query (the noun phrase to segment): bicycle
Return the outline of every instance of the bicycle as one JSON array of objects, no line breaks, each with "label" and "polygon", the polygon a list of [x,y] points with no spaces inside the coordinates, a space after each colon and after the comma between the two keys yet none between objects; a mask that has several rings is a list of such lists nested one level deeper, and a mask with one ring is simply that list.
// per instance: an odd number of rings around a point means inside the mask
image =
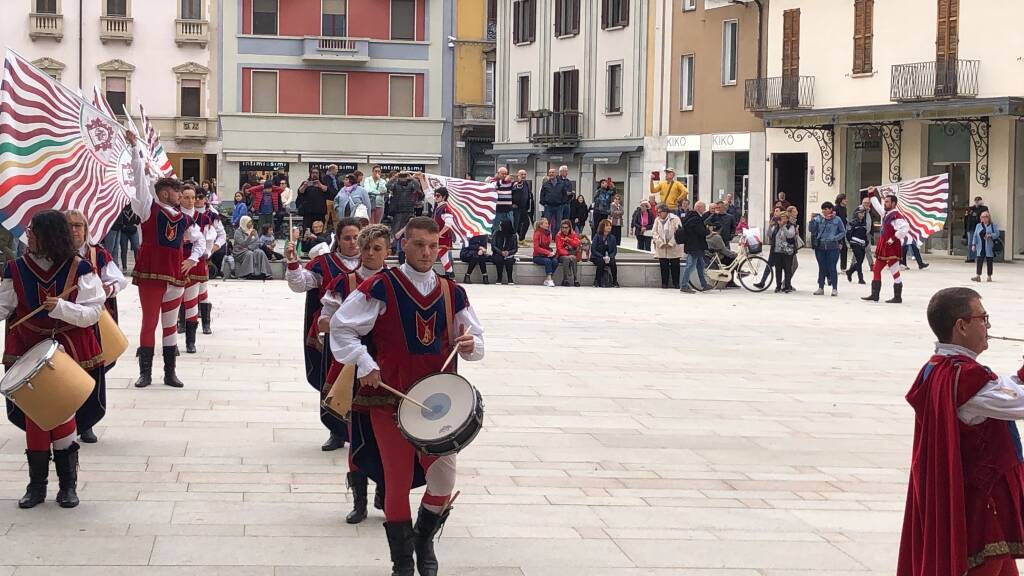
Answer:
[{"label": "bicycle", "polygon": [[[765,290],[772,285],[774,273],[767,260],[760,255],[750,254],[746,243],[741,241],[739,250],[735,259],[727,265],[723,264],[720,254],[716,252],[710,253],[710,260],[705,269],[705,277],[708,281],[709,287],[721,290],[725,288],[736,279],[745,290],[757,293]],[[694,289],[700,289],[699,280],[695,275],[691,275],[690,284]],[[764,282],[761,283],[762,274],[766,274]]]}]

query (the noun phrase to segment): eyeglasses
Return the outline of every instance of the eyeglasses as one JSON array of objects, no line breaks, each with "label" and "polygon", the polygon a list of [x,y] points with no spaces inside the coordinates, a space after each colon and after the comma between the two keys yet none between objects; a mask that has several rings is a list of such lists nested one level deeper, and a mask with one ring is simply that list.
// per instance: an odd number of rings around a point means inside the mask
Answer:
[{"label": "eyeglasses", "polygon": [[965,317],[963,319],[968,322],[977,319],[982,319],[986,325],[986,326],[990,326],[990,317],[988,313],[983,314]]}]

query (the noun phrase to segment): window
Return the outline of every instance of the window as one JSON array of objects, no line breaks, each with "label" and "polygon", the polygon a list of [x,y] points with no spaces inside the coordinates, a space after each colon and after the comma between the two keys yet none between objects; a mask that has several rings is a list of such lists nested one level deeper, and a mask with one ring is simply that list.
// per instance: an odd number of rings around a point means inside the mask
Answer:
[{"label": "window", "polygon": [[391,40],[415,40],[416,18],[416,0],[391,0]]},{"label": "window", "polygon": [[575,35],[579,33],[580,23],[580,0],[555,0],[555,36],[559,37]]},{"label": "window", "polygon": [[513,44],[526,44],[534,42],[536,37],[536,26],[537,22],[536,5],[536,0],[515,0],[513,4]]},{"label": "window", "polygon": [[622,113],[623,67],[621,63],[608,64],[607,71],[607,88],[606,113]]},{"label": "window", "polygon": [[415,77],[409,76],[391,75],[389,81],[389,116],[396,117],[414,117],[415,87]]},{"label": "window", "polygon": [[105,96],[108,103],[116,115],[123,115],[123,111],[128,102],[127,93],[127,78],[122,76],[107,76],[105,80]]},{"label": "window", "polygon": [[497,0],[487,0],[487,17],[488,21],[496,21],[498,12],[497,9]]},{"label": "window", "polygon": [[252,34],[278,35],[278,7],[277,0],[253,0]]},{"label": "window", "polygon": [[347,0],[322,0],[322,36],[343,37],[347,36]]},{"label": "window", "polygon": [[682,7],[683,11],[691,11],[696,10],[696,0],[682,0]]},{"label": "window", "polygon": [[128,17],[128,0],[105,0],[106,16],[117,17]]},{"label": "window", "polygon": [[347,75],[335,73],[321,73],[321,114],[326,115],[345,115],[347,112]]},{"label": "window", "polygon": [[853,74],[860,74],[871,73],[873,66],[872,58],[873,48],[873,0],[855,0],[854,41],[854,51]]},{"label": "window", "polygon": [[495,61],[488,61],[485,65],[485,104],[490,105],[494,105],[495,85]]},{"label": "window", "polygon": [[530,88],[530,78],[529,74],[522,74],[518,76],[517,95],[517,118],[523,119],[528,117],[531,109]]},{"label": "window", "polygon": [[694,100],[694,54],[689,54],[681,56],[680,81],[680,94],[679,98],[681,111],[693,110]]},{"label": "window", "polygon": [[57,14],[57,4],[58,0],[35,0],[35,12],[43,14]]},{"label": "window", "polygon": [[602,0],[602,8],[601,19],[603,29],[616,28],[628,26],[629,20],[630,5],[629,0]]},{"label": "window", "polygon": [[735,85],[737,81],[737,59],[738,37],[738,21],[732,20],[723,22],[722,48],[722,85]]},{"label": "window", "polygon": [[201,95],[202,81],[198,79],[181,79],[180,99],[181,103],[181,117],[188,117],[197,118],[202,116],[201,109]]},{"label": "window", "polygon": [[278,113],[278,76],[276,72],[272,71],[253,71],[251,75],[251,112],[256,113]]},{"label": "window", "polygon": [[563,70],[554,73],[554,111],[558,112],[565,111],[579,111],[578,101],[579,97],[579,70],[575,69]]},{"label": "window", "polygon": [[181,0],[181,18],[187,20],[202,20],[202,0]]},{"label": "window", "polygon": [[181,163],[182,172],[178,175],[184,180],[192,179],[197,182],[201,180],[201,160],[197,158],[182,158]]}]

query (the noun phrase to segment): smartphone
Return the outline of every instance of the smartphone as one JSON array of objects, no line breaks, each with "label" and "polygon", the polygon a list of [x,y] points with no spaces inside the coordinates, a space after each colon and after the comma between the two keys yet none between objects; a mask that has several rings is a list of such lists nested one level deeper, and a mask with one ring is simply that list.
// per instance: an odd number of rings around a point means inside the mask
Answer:
[{"label": "smartphone", "polygon": [[652,180],[656,181],[660,180],[660,171],[652,171],[651,176]]}]

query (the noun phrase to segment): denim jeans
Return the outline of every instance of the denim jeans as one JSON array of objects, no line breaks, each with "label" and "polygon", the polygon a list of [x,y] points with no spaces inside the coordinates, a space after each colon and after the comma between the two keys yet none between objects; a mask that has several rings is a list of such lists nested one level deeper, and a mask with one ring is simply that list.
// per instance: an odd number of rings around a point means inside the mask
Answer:
[{"label": "denim jeans", "polygon": [[543,213],[543,217],[548,219],[551,228],[549,229],[556,231],[558,230],[560,220],[559,219],[561,212],[561,206],[544,206]]},{"label": "denim jeans", "polygon": [[912,243],[910,244],[905,244],[902,248],[902,258],[901,262],[903,265],[907,265],[907,259],[908,253],[912,253],[920,269],[924,264],[920,250],[916,243]]},{"label": "denim jeans", "polygon": [[689,286],[689,280],[694,269],[696,269],[700,283],[702,289],[708,289],[708,284],[705,275],[705,269],[706,265],[704,252],[687,254],[686,262],[684,266],[680,283],[679,288],[682,289]]},{"label": "denim jeans", "polygon": [[837,267],[839,259],[839,248],[834,249],[816,249],[815,254],[819,269],[818,274],[818,286],[821,290],[824,288],[826,281],[834,288],[838,288],[838,274]]},{"label": "denim jeans", "polygon": [[570,204],[564,204],[559,207],[558,218],[558,222],[557,226],[552,225],[552,229],[557,230],[560,225],[561,225],[561,221],[569,219],[570,215]]},{"label": "denim jeans", "polygon": [[133,255],[137,258],[139,248],[141,241],[141,231],[137,226],[134,233],[127,234],[122,231],[118,235],[118,248],[122,271],[127,271],[128,250],[130,245]]},{"label": "denim jeans", "polygon": [[533,263],[535,264],[544,266],[545,274],[549,276],[553,275],[557,268],[559,263],[557,258],[540,256],[533,256]]}]

